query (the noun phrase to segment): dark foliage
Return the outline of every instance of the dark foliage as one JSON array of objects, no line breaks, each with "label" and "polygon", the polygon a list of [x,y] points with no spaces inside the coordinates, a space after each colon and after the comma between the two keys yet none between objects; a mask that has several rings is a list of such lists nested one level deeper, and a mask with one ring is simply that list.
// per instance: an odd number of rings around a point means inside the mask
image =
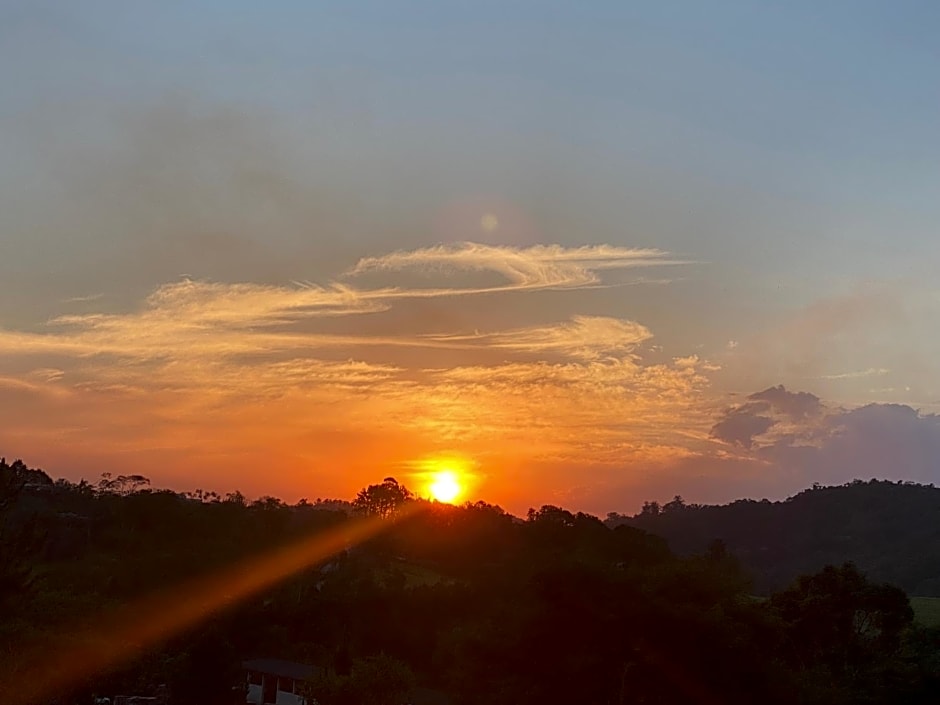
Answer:
[{"label": "dark foliage", "polygon": [[681,554],[701,553],[713,539],[720,539],[755,578],[755,590],[762,595],[783,588],[802,574],[818,571],[826,565],[851,561],[873,579],[896,584],[912,595],[940,597],[940,489],[919,484],[872,480],[867,482],[857,480],[840,487],[813,487],[781,502],[741,500],[722,506],[691,505],[673,500],[664,506],[649,501],[637,516],[610,515],[607,522],[611,527],[623,524],[637,527],[666,538],[671,548]]},{"label": "dark foliage", "polygon": [[[852,564],[824,568],[764,600],[754,599],[750,578],[735,557],[732,541],[709,541],[697,555],[675,556],[663,539],[633,526],[608,527],[595,517],[550,506],[531,511],[523,522],[481,501],[461,508],[427,502],[387,523],[386,532],[296,574],[265,593],[235,604],[107,673],[90,673],[58,702],[88,704],[92,693],[153,694],[163,688],[174,705],[245,702],[241,659],[261,655],[318,665],[322,674],[302,688],[322,705],[402,704],[416,694],[448,693],[455,703],[603,705],[634,703],[936,703],[940,678],[940,634],[913,626],[907,597],[899,589],[870,580]],[[286,505],[270,497],[250,503],[237,493],[224,498],[204,492],[182,495],[150,488],[144,477],[106,478],[94,485],[62,482],[26,485],[21,469],[3,496],[10,532],[37,525],[49,539],[34,550],[16,552],[16,563],[30,571],[29,588],[12,590],[1,636],[0,684],[13,685],[32,646],[76,638],[69,632],[75,621],[195,575],[209,574],[234,562],[357,519],[355,506],[333,501]],[[657,511],[668,516],[698,511],[675,498]],[[392,516],[380,502],[373,513]],[[411,500],[397,482],[402,497],[394,505]]]}]

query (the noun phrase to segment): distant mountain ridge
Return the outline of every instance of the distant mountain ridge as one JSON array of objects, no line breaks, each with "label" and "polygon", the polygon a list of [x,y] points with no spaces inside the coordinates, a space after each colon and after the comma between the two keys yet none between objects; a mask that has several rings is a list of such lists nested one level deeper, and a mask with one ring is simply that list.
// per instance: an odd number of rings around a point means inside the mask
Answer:
[{"label": "distant mountain ridge", "polygon": [[634,516],[612,514],[606,519],[609,526],[627,524],[664,537],[674,551],[682,554],[703,553],[714,540],[721,540],[754,578],[754,591],[763,594],[783,588],[799,575],[816,571],[826,565],[852,561],[873,580],[897,584],[912,595],[940,596],[940,488],[909,482],[858,480],[839,486],[815,486],[783,501],[739,500],[727,505],[688,505],[678,497],[668,504],[647,503],[642,512]]}]

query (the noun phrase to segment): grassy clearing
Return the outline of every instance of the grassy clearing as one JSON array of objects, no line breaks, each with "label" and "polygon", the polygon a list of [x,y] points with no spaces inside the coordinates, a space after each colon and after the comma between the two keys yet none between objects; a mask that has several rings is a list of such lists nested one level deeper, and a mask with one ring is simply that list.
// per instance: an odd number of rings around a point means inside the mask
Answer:
[{"label": "grassy clearing", "polygon": [[406,587],[427,586],[436,585],[445,579],[438,573],[428,568],[412,564],[408,564],[402,568],[406,578]]},{"label": "grassy clearing", "polygon": [[940,598],[936,597],[910,597],[910,603],[914,611],[915,621],[923,626],[932,627],[936,627],[940,626]]},{"label": "grassy clearing", "polygon": [[375,577],[381,582],[386,583],[390,582],[394,584],[403,579],[403,587],[409,588],[425,586],[433,586],[443,582],[452,582],[450,579],[437,572],[431,567],[414,563],[398,558],[384,567],[376,570]]},{"label": "grassy clearing", "polygon": [[[927,627],[940,627],[940,597],[917,597],[913,596],[908,598],[914,613],[914,617],[915,623]],[[762,596],[755,596],[753,595],[749,597],[756,602],[766,602],[769,598]]]}]

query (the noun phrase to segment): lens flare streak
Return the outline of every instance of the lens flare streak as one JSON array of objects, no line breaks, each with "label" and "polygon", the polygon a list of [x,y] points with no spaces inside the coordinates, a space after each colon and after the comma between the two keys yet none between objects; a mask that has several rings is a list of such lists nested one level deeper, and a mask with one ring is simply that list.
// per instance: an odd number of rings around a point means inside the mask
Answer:
[{"label": "lens flare streak", "polygon": [[[33,703],[43,701],[90,676],[128,661],[152,645],[177,633],[215,612],[277,583],[293,574],[370,538],[390,526],[390,521],[376,517],[352,520],[345,525],[315,535],[221,571],[142,598],[113,611],[97,615],[95,619],[47,642],[35,655],[34,664],[13,678],[0,679],[0,702]],[[420,510],[420,503],[411,503],[401,510],[395,520],[400,520]]]}]

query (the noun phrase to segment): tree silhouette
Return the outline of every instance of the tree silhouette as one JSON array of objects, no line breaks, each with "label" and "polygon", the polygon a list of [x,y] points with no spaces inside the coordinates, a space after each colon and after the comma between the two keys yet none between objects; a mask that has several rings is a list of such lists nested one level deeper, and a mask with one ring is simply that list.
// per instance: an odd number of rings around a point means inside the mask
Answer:
[{"label": "tree silhouette", "polygon": [[130,475],[119,475],[114,478],[110,472],[103,472],[97,486],[98,491],[103,494],[114,494],[125,496],[141,491],[150,486],[150,479],[138,474]]},{"label": "tree silhouette", "polygon": [[913,622],[913,613],[906,594],[895,586],[873,584],[850,562],[839,567],[827,566],[817,574],[801,576],[793,586],[771,597],[771,606],[788,625],[788,636],[794,655],[802,665],[823,664],[838,674],[853,677],[870,668],[876,660],[893,657],[900,649],[902,632]]},{"label": "tree silhouette", "polygon": [[28,593],[34,580],[34,560],[45,542],[45,535],[34,518],[29,516],[17,516],[17,507],[30,477],[44,475],[41,471],[30,470],[19,459],[11,465],[7,464],[5,458],[0,458],[0,610],[9,607],[13,600]]},{"label": "tree silhouette", "polygon": [[[775,504],[744,501],[723,509],[685,504],[631,518],[613,514],[610,528],[593,516],[550,505],[531,511],[524,522],[484,502],[457,506],[429,503],[416,512],[400,511],[412,494],[392,477],[360,491],[354,508],[376,517],[398,516],[376,537],[322,565],[316,565],[135,656],[113,673],[94,673],[59,694],[61,703],[90,702],[91,693],[169,694],[185,703],[196,693],[205,703],[245,702],[241,657],[258,654],[316,665],[317,678],[299,688],[311,705],[389,705],[460,702],[621,705],[699,703],[783,705],[917,705],[940,702],[940,631],[913,625],[906,595],[845,565],[808,576],[767,600],[756,600],[736,556],[745,537],[771,544],[772,533],[809,534],[803,519],[817,515],[808,528],[828,527],[838,540],[866,529],[853,505],[839,513],[829,494],[861,495],[873,537],[878,517],[898,501],[912,526],[931,528],[934,489],[881,483],[806,492],[799,501]],[[174,580],[196,578],[348,523],[349,503],[326,500],[289,505],[269,496],[250,502],[237,492],[222,498],[211,492],[182,493],[145,487],[132,475],[99,491],[98,483],[47,482],[38,471],[0,461],[0,702],[16,702],[31,663],[46,664],[48,650],[76,621],[96,615],[102,602],[118,605]],[[733,521],[707,523],[698,531],[695,555],[672,554],[666,540],[637,526],[675,527],[689,533],[713,513],[732,514]],[[816,562],[822,537],[796,544],[798,554]],[[33,549],[22,532],[32,521],[49,539]],[[770,510],[785,512],[785,523],[765,525],[760,517]],[[899,549],[937,556],[926,542]]]},{"label": "tree silhouette", "polygon": [[370,485],[359,492],[353,504],[360,511],[371,516],[380,516],[385,519],[393,516],[399,508],[407,502],[413,499],[413,494],[393,477],[386,477],[381,484]]}]

